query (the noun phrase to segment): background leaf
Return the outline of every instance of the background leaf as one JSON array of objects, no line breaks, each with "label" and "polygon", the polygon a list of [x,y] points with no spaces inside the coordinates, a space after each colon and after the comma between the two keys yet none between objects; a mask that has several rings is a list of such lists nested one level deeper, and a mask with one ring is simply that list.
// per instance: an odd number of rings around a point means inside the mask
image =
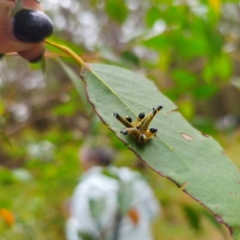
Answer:
[{"label": "background leaf", "polygon": [[84,85],[80,77],[67,65],[60,59],[58,57],[57,61],[65,72],[69,78],[70,79],[77,90],[79,94],[85,108],[86,112],[90,115],[92,113],[92,109],[91,109],[88,101],[84,91]]},{"label": "background leaf", "polygon": [[128,15],[128,8],[125,2],[126,1],[114,0],[107,0],[106,3],[105,8],[106,12],[112,19],[121,24],[122,23],[125,21]]},{"label": "background leaf", "polygon": [[23,0],[18,0],[16,1],[16,5],[11,11],[11,16],[13,16],[14,15],[22,9],[22,6]]}]

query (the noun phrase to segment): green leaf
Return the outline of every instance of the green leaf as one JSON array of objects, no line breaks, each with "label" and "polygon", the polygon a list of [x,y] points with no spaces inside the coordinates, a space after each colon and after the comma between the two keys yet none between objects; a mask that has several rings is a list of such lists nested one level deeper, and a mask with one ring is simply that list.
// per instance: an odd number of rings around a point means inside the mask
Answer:
[{"label": "green leaf", "polygon": [[[194,199],[199,202],[212,212],[217,218],[235,231],[235,235],[239,233],[240,219],[240,172],[226,155],[218,143],[210,137],[202,134],[191,126],[177,111],[173,111],[177,108],[172,102],[159,92],[152,82],[130,71],[116,67],[98,64],[90,64],[91,70],[84,70],[84,80],[86,81],[88,98],[91,103],[102,120],[116,135],[131,150],[151,167],[155,171],[162,176],[166,177],[173,182]],[[163,110],[155,117],[151,125],[158,128],[158,132],[155,138],[145,145],[138,145],[132,137],[123,135],[119,132],[125,128],[121,123],[114,118],[113,113],[117,112],[123,116],[136,117],[139,112],[149,112],[152,108],[160,105],[164,106]]]},{"label": "green leaf", "polygon": [[6,132],[3,132],[0,128],[0,138],[6,143],[10,146],[12,146],[12,143],[8,136],[4,133]]},{"label": "green leaf", "polygon": [[161,17],[161,13],[159,9],[158,8],[153,6],[153,7],[150,8],[147,12],[145,18],[146,24],[149,26],[147,27],[152,27],[157,20]]},{"label": "green leaf", "polygon": [[194,105],[192,100],[188,99],[185,99],[181,101],[179,107],[180,112],[184,115],[184,117],[188,119],[192,119],[193,118],[195,114],[195,110]]},{"label": "green leaf", "polygon": [[92,111],[86,96],[84,89],[84,84],[81,78],[67,65],[60,59],[58,57],[57,61],[65,72],[72,82],[77,90],[84,105],[84,107],[86,111],[89,115],[93,112]]},{"label": "green leaf", "polygon": [[216,78],[216,77],[220,80],[227,81],[231,77],[233,70],[233,65],[232,61],[228,55],[226,54],[221,54],[221,55],[216,57],[213,61],[209,62],[206,63],[204,68],[202,72],[202,76],[204,80],[208,83],[209,83],[215,80]]},{"label": "green leaf", "polygon": [[193,74],[185,70],[181,69],[175,69],[177,70],[173,71],[172,75],[173,79],[178,85],[182,87],[186,87],[191,85],[195,83],[197,81],[197,77]]},{"label": "green leaf", "polygon": [[216,75],[221,79],[226,80],[224,81],[228,80],[231,75],[233,71],[233,64],[230,58],[227,54],[223,54],[217,58],[215,64],[214,64]]},{"label": "green leaf", "polygon": [[215,74],[214,76],[214,70],[212,65],[210,64],[206,64],[206,65],[202,71],[202,75],[201,73],[203,80],[207,83],[209,83],[213,81],[214,79]]},{"label": "green leaf", "polygon": [[16,0],[16,5],[11,11],[11,16],[13,16],[22,9],[22,4],[23,6],[22,2],[23,4],[23,0]]},{"label": "green leaf", "polygon": [[198,88],[195,88],[193,91],[193,95],[194,93],[195,98],[200,99],[206,99],[212,96],[217,93],[218,89],[218,86],[214,84],[206,84],[198,86]]},{"label": "green leaf", "polygon": [[[0,117],[2,117],[3,113],[4,115],[5,110],[4,105],[2,101],[0,101]],[[0,119],[1,121],[1,118]]]},{"label": "green leaf", "polygon": [[169,43],[170,44],[168,36],[165,34],[162,34],[155,36],[151,38],[144,40],[143,43],[146,47],[150,48],[157,51],[164,50],[169,47]]},{"label": "green leaf", "polygon": [[199,34],[194,34],[190,33],[190,36],[186,36],[186,35],[182,33],[183,31],[181,28],[179,31],[175,31],[171,34],[169,38],[170,38],[172,42],[171,46],[172,44],[176,49],[177,54],[179,54],[185,58],[189,59],[195,57],[204,56],[208,55],[209,48],[205,38],[201,35],[198,33]]},{"label": "green leaf", "polygon": [[61,116],[71,116],[76,112],[77,108],[76,104],[74,102],[70,101],[70,102],[59,105],[56,106],[53,110],[56,115]]},{"label": "green leaf", "polygon": [[0,168],[0,184],[2,184],[6,185],[11,184],[17,181],[16,180],[16,179],[10,170],[6,168]]},{"label": "green leaf", "polygon": [[128,9],[127,5],[126,5],[125,1],[119,0],[107,0],[105,6],[106,11],[109,16],[114,20],[120,24],[122,24],[126,19],[128,15],[129,10]]}]

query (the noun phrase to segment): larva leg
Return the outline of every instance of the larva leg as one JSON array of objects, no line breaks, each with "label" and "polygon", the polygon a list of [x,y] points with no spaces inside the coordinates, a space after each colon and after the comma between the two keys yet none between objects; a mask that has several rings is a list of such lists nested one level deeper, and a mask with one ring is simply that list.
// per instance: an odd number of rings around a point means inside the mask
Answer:
[{"label": "larva leg", "polygon": [[128,116],[125,117],[125,118],[128,122],[132,123],[132,118]]},{"label": "larva leg", "polygon": [[134,127],[131,122],[128,121],[124,118],[122,117],[117,113],[112,114],[125,126],[128,128],[133,128]]},{"label": "larva leg", "polygon": [[128,128],[119,132],[123,133],[121,134],[127,135],[131,135],[136,139],[138,140],[141,134],[139,130],[138,129],[133,127],[134,128]]},{"label": "larva leg", "polygon": [[142,121],[145,117],[145,113],[143,112],[139,113],[139,114],[137,118],[134,122],[133,125],[136,126],[137,126],[138,123]]},{"label": "larva leg", "polygon": [[148,128],[155,115],[164,107],[160,106],[159,106],[155,109],[154,107],[153,109],[147,116],[145,120],[139,130],[143,133],[143,132],[147,131]]}]

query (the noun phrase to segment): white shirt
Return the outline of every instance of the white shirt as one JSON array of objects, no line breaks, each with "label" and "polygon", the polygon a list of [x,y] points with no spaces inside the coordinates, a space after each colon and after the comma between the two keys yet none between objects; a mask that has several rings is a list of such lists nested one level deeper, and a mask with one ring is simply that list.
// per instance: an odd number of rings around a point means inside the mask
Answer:
[{"label": "white shirt", "polygon": [[109,240],[113,240],[114,229],[116,229],[116,216],[119,211],[123,214],[120,222],[118,240],[152,240],[151,231],[151,219],[158,214],[160,209],[159,205],[146,181],[144,181],[139,173],[134,172],[127,168],[116,168],[112,166],[106,168],[94,167],[87,171],[82,177],[80,182],[75,189],[72,199],[71,206],[71,217],[67,220],[66,231],[67,240],[85,240],[78,235],[78,232],[87,232],[94,236],[94,239]]}]

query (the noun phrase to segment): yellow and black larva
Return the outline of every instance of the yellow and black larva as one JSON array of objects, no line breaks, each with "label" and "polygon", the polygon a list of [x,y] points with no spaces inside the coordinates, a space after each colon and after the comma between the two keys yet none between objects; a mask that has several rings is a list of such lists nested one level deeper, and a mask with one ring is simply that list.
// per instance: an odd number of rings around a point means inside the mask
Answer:
[{"label": "yellow and black larva", "polygon": [[151,112],[147,115],[144,114],[146,113],[140,112],[135,121],[133,122],[131,117],[127,116],[125,118],[121,117],[118,113],[114,113],[114,115],[126,128],[125,130],[121,130],[120,132],[125,135],[131,135],[136,139],[137,143],[142,144],[149,142],[147,141],[155,136],[156,136],[157,128],[152,128],[148,129],[149,126],[155,115],[164,107],[161,106],[156,107],[158,108],[153,108]]}]

